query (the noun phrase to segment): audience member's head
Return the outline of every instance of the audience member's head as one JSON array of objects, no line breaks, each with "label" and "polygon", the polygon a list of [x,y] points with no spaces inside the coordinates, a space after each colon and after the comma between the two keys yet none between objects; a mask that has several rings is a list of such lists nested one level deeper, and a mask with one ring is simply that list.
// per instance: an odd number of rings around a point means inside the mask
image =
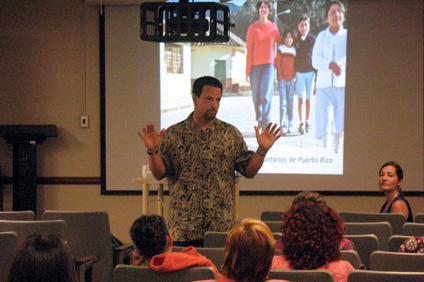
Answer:
[{"label": "audience member's head", "polygon": [[315,269],[333,261],[340,260],[341,256],[340,249],[340,244],[343,238],[345,228],[342,219],[334,209],[322,203],[316,203],[309,201],[304,201],[294,205],[283,215],[282,235],[281,242],[284,255],[290,262],[292,269]]},{"label": "audience member's head", "polygon": [[[390,161],[382,165],[379,171],[380,181],[380,188],[384,191],[389,189],[385,187],[382,187],[382,184],[387,182],[382,182],[382,177],[383,179],[385,175],[390,175],[390,178],[395,178],[389,182],[388,183],[392,184],[388,187],[391,189],[397,189],[400,194],[402,193],[401,189],[400,187],[403,182],[403,171],[400,165],[393,161]],[[394,187],[391,186],[396,186]]]},{"label": "audience member's head", "polygon": [[275,239],[269,228],[264,222],[257,220],[248,218],[243,220],[240,224],[236,225],[228,234],[224,251],[224,263],[222,267],[222,271],[225,277],[232,279],[238,282],[248,282],[250,281],[261,282],[265,281],[269,272],[274,254],[275,246]]},{"label": "audience member's head", "polygon": [[311,191],[304,191],[297,194],[292,203],[292,205],[302,202],[308,201],[310,202],[317,203],[321,203],[326,204],[325,200],[323,198],[319,193]]},{"label": "audience member's head", "polygon": [[130,236],[136,248],[135,254],[141,261],[139,262],[149,261],[153,256],[171,251],[172,245],[172,238],[167,228],[164,218],[158,215],[143,215],[135,220],[131,227],[130,232]]},{"label": "audience member's head", "polygon": [[8,282],[53,282],[57,281],[64,282],[77,282],[77,278],[74,263],[70,249],[65,240],[58,235],[52,234],[34,234],[25,239],[15,255],[10,268]]}]

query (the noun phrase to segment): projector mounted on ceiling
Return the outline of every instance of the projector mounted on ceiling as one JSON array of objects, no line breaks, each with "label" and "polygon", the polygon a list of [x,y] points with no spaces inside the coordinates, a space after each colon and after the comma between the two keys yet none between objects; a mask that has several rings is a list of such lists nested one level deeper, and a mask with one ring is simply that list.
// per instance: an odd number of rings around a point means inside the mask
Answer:
[{"label": "projector mounted on ceiling", "polygon": [[188,0],[180,0],[180,3],[158,2],[142,2],[140,10],[140,15],[141,19],[140,30],[141,39],[146,41],[165,42],[228,42],[230,35],[229,28],[235,25],[231,24],[229,19],[230,11],[228,7],[219,3],[209,2],[193,2],[189,3]]}]

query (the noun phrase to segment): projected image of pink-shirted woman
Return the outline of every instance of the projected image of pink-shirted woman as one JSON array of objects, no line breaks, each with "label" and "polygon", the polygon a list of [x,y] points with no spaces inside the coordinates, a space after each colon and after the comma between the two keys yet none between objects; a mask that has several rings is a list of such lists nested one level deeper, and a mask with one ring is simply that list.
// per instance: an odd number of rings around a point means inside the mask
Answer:
[{"label": "projected image of pink-shirted woman", "polygon": [[271,104],[274,93],[275,75],[275,51],[274,47],[275,43],[281,44],[282,42],[277,26],[274,22],[270,21],[269,18],[272,14],[272,3],[269,1],[261,1],[256,4],[256,8],[259,14],[259,19],[251,24],[248,29],[246,43],[247,54],[246,61],[246,77],[250,82],[252,90],[252,96],[256,117],[260,130],[264,129],[270,121]]}]

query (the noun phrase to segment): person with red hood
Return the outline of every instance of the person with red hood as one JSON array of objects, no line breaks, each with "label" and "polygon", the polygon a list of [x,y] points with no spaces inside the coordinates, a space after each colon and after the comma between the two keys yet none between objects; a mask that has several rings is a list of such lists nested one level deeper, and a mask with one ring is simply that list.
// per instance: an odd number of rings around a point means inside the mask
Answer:
[{"label": "person with red hood", "polygon": [[146,265],[155,270],[161,272],[171,272],[191,267],[210,266],[214,268],[217,274],[218,280],[222,279],[222,276],[212,261],[197,252],[193,246],[188,247],[180,252],[172,252],[173,239],[166,225],[164,218],[158,215],[143,215],[134,221],[130,230],[130,236],[135,246],[135,250],[132,257],[132,265],[136,265],[141,266]]}]

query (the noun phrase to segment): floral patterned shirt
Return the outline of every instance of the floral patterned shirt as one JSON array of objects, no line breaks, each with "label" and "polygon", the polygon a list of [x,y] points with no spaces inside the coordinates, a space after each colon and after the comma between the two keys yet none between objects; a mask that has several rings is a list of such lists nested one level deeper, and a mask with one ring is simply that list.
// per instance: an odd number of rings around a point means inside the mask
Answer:
[{"label": "floral patterned shirt", "polygon": [[411,238],[406,240],[400,247],[398,251],[400,252],[409,253],[424,253],[424,237],[413,237]]},{"label": "floral patterned shirt", "polygon": [[169,225],[174,241],[187,241],[203,239],[204,235],[207,231],[228,231],[234,226],[234,195],[236,179],[235,170],[245,175],[247,164],[253,152],[248,150],[245,142],[240,132],[233,126],[217,119],[204,131],[195,123],[191,113],[187,119],[168,128],[160,147],[160,153],[165,165],[170,194]]}]

